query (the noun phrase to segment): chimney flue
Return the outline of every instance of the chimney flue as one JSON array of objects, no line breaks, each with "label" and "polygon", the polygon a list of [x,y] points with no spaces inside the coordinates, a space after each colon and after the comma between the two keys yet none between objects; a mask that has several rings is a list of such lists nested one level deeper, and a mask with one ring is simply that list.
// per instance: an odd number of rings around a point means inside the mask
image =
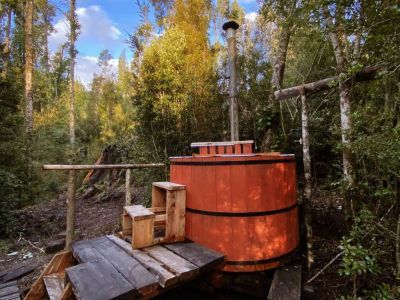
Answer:
[{"label": "chimney flue", "polygon": [[228,44],[228,58],[229,80],[229,88],[230,110],[230,123],[231,137],[231,141],[239,141],[239,129],[238,106],[236,97],[237,91],[236,60],[237,57],[236,52],[236,31],[239,27],[239,24],[232,20],[223,24],[222,28],[226,33],[227,40]]}]

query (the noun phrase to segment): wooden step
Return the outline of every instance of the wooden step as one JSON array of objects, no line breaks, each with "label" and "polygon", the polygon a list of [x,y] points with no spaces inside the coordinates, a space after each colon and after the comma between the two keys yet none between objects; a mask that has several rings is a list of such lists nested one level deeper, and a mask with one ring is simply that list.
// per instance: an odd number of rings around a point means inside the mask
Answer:
[{"label": "wooden step", "polygon": [[58,300],[63,292],[63,291],[65,287],[65,272],[61,272],[59,273],[55,273],[43,276],[44,283],[47,291],[48,296],[50,300]]},{"label": "wooden step", "polygon": [[301,296],[301,265],[292,265],[279,268],[275,270],[273,278],[267,299],[270,300],[299,300]]},{"label": "wooden step", "polygon": [[132,218],[136,220],[140,220],[149,218],[150,217],[154,216],[154,213],[152,212],[148,209],[141,205],[134,205],[130,206],[126,206],[124,207],[124,211]]},{"label": "wooden step", "polygon": [[169,182],[153,182],[152,185],[159,188],[166,190],[172,191],[173,190],[183,190],[186,188],[185,185]]},{"label": "wooden step", "polygon": [[122,227],[124,235],[132,235],[132,248],[140,248],[150,246],[154,244],[154,228],[155,214],[148,209],[140,205],[135,205],[131,206],[125,206],[123,214]]}]

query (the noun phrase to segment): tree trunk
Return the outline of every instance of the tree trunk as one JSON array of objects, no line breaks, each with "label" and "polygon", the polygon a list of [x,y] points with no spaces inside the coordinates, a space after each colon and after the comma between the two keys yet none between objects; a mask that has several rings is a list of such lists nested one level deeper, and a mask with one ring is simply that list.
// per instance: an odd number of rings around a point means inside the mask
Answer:
[{"label": "tree trunk", "polygon": [[25,116],[25,124],[26,144],[28,171],[30,177],[30,167],[32,158],[31,151],[32,142],[33,126],[33,58],[33,22],[34,0],[27,0],[25,6],[25,70],[25,97],[26,101]]},{"label": "tree trunk", "polygon": [[10,34],[11,36],[11,25],[12,11],[11,7],[7,7],[6,10],[6,15],[7,15],[5,32],[4,49],[3,48],[4,56],[4,62],[2,76],[4,77],[7,75],[9,60],[10,62],[11,39]]},{"label": "tree trunk", "polygon": [[69,83],[70,91],[70,104],[69,119],[70,119],[69,123],[70,135],[69,133],[70,139],[70,144],[74,147],[75,139],[75,107],[74,109],[75,103],[75,94],[74,83],[75,85],[74,77],[75,55],[75,51],[76,29],[75,0],[70,0],[70,17],[69,15],[70,21],[70,79]]},{"label": "tree trunk", "polygon": [[[75,113],[74,76],[75,54],[76,27],[75,10],[75,0],[70,0],[70,68],[70,99],[69,122],[69,128],[70,130],[69,134],[71,149],[72,152],[70,158],[71,163],[73,160],[75,144]],[[68,178],[68,186],[67,205],[68,209],[67,220],[67,228],[66,232],[67,236],[66,245],[66,249],[70,250],[71,245],[74,238],[75,222],[75,194],[76,176],[75,171],[70,171]]]},{"label": "tree trunk", "polygon": [[354,184],[353,169],[351,152],[349,148],[350,140],[351,123],[350,114],[351,109],[350,104],[350,95],[351,89],[350,85],[345,83],[339,84],[340,101],[341,131],[342,138],[342,142],[343,150],[342,148],[343,167],[343,171],[344,179],[347,185],[347,188],[352,188]]},{"label": "tree trunk", "polygon": [[341,122],[341,131],[343,148],[342,152],[343,166],[343,175],[347,190],[351,189],[354,185],[353,168],[351,154],[349,147],[350,141],[351,122],[350,118],[351,106],[351,86],[349,82],[343,82],[341,78],[345,71],[346,61],[343,46],[339,40],[337,32],[338,20],[334,23],[328,8],[324,7],[324,15],[328,30],[328,34],[333,48],[337,65],[336,69],[339,77],[340,110]]},{"label": "tree trunk", "polygon": [[50,27],[50,22],[48,8],[48,1],[46,1],[45,10],[43,13],[44,29],[44,51],[43,55],[44,61],[44,70],[46,74],[47,76],[49,72],[49,52],[48,39]]},{"label": "tree trunk", "polygon": [[302,133],[302,140],[303,158],[304,178],[305,178],[303,199],[304,219],[304,223],[306,228],[307,244],[307,264],[308,270],[310,270],[314,261],[313,252],[313,242],[311,207],[312,190],[311,173],[310,143],[309,138],[309,134],[308,119],[309,121],[308,103],[306,100],[304,89],[301,91]]},{"label": "tree trunk", "polygon": [[[273,64],[273,73],[271,79],[271,90],[268,101],[274,112],[280,117],[278,112],[280,108],[279,103],[276,103],[274,95],[274,92],[281,89],[281,86],[284,76],[288,46],[292,32],[292,23],[291,19],[286,22],[282,27],[282,29],[279,35],[278,48],[276,52]],[[276,123],[271,125],[268,129],[265,135],[263,145],[262,144],[263,151],[271,151],[271,147],[272,145],[274,132],[279,125],[279,118]]]}]

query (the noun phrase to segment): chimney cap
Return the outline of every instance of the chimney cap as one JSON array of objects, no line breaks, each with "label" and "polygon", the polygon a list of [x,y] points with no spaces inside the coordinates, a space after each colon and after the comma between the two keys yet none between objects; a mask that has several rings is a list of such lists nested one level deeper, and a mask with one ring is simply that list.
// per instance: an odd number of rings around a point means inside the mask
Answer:
[{"label": "chimney cap", "polygon": [[225,22],[222,27],[223,30],[226,31],[229,29],[232,29],[237,30],[239,28],[239,24],[235,21],[234,20],[230,20],[230,21]]}]

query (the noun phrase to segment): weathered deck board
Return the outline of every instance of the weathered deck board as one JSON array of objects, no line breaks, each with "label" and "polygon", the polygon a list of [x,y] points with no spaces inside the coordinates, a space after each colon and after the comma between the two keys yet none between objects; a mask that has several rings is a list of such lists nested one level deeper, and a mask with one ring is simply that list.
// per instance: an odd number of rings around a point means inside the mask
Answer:
[{"label": "weathered deck board", "polygon": [[111,263],[104,259],[99,259],[68,268],[66,270],[67,277],[72,286],[72,288],[77,299],[86,300],[97,300],[120,299],[126,299],[127,297],[134,298],[135,296],[135,289],[111,264]]},{"label": "weathered deck board", "polygon": [[139,292],[140,294],[145,295],[149,294],[156,290],[158,286],[158,279],[154,276],[143,266],[135,259],[130,256],[123,250],[109,239],[105,237],[94,239],[90,241],[90,242],[100,254],[110,262],[118,272],[122,274]]},{"label": "weathered deck board", "polygon": [[17,283],[17,281],[11,281],[13,282],[9,282],[2,284],[0,284],[0,300],[13,300],[20,299],[19,289]]},{"label": "weathered deck board", "polygon": [[163,246],[192,263],[198,267],[203,268],[216,265],[223,262],[224,258],[224,255],[213,250],[207,248],[195,243],[181,243],[167,244]]},{"label": "weathered deck board", "polygon": [[[128,297],[150,298],[178,285],[192,279],[205,270],[223,261],[224,255],[195,244],[185,242],[162,246],[158,245],[140,249],[132,249],[130,244],[114,236],[110,235],[86,241],[79,241],[72,245],[74,257],[82,264],[67,269],[66,274],[76,298],[85,300],[100,299],[120,299]],[[141,284],[148,290],[140,289]]]},{"label": "weathered deck board", "polygon": [[280,268],[275,271],[268,296],[267,300],[299,300],[301,295],[301,265],[293,265]]},{"label": "weathered deck board", "polygon": [[134,258],[130,257],[127,253],[106,237],[102,237],[87,241],[81,241],[73,244],[73,249],[74,253],[79,261],[86,263],[102,259],[106,260],[115,268],[117,272],[121,274],[140,294],[145,295],[149,294],[156,290],[158,286],[158,280]]},{"label": "weathered deck board", "polygon": [[22,265],[24,266],[19,266],[16,268],[9,270],[4,271],[0,273],[0,284],[17,279],[34,271],[36,267],[37,266],[30,266]]},{"label": "weathered deck board", "polygon": [[180,279],[184,280],[194,276],[199,273],[199,268],[178,255],[169,250],[168,249],[158,245],[143,249],[152,257],[162,263],[168,270],[177,275]]},{"label": "weathered deck board", "polygon": [[146,267],[151,273],[155,275],[158,280],[161,287],[168,287],[178,282],[178,277],[170,272],[166,269],[156,260],[144,252],[136,249],[132,249],[130,244],[122,240],[117,237],[109,235],[108,238],[120,247],[128,254],[133,257]]}]

